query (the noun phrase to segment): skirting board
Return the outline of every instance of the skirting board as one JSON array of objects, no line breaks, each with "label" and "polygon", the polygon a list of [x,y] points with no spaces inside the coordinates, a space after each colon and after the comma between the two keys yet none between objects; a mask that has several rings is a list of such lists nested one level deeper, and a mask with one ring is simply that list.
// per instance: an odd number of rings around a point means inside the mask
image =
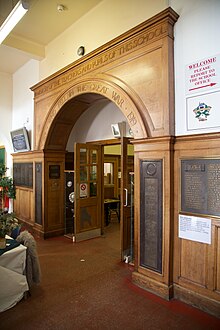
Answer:
[{"label": "skirting board", "polygon": [[145,276],[137,272],[133,272],[132,275],[132,282],[138,286],[154,294],[159,296],[164,299],[169,300],[173,297],[173,286],[168,286],[163,283],[159,282],[155,280]]},{"label": "skirting board", "polygon": [[213,315],[216,317],[220,318],[220,300],[219,302],[217,301],[204,296],[185,288],[179,286],[175,284],[174,285],[174,298],[179,300],[190,305],[199,309],[205,312]]}]

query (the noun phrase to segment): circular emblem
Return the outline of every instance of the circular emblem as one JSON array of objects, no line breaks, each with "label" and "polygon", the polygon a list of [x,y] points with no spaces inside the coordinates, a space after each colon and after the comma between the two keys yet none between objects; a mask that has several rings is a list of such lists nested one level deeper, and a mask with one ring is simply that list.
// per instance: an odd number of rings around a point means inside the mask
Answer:
[{"label": "circular emblem", "polygon": [[148,175],[152,176],[156,173],[157,169],[155,164],[153,163],[149,163],[147,166],[147,167],[146,171]]},{"label": "circular emblem", "polygon": [[74,203],[74,192],[71,192],[69,195],[69,199],[71,203]]},{"label": "circular emblem", "polygon": [[73,184],[72,181],[68,181],[67,183],[67,187],[69,187],[69,189],[72,185]]},{"label": "circular emblem", "polygon": [[81,184],[80,189],[84,191],[86,189],[86,185],[85,184]]}]

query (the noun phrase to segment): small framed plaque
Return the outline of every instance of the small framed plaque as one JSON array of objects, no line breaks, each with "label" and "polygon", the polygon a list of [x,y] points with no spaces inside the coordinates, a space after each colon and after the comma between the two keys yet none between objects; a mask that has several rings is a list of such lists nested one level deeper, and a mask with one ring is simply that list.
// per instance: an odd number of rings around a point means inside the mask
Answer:
[{"label": "small framed plaque", "polygon": [[27,129],[24,127],[21,128],[10,132],[12,141],[12,145],[13,145],[14,152],[21,152],[28,151],[30,150],[30,146]]}]

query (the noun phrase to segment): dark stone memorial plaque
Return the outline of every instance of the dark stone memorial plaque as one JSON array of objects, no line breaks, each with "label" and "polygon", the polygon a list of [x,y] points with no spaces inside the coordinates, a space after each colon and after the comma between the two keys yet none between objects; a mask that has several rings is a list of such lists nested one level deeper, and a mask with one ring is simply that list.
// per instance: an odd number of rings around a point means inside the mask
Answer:
[{"label": "dark stone memorial plaque", "polygon": [[220,216],[220,159],[193,159],[188,160],[181,160],[181,211],[206,215]]},{"label": "dark stone memorial plaque", "polygon": [[40,162],[36,163],[35,164],[35,222],[38,224],[42,225],[42,163]]},{"label": "dark stone memorial plaque", "polygon": [[21,186],[31,188],[33,188],[33,163],[14,163],[13,166],[13,174],[14,182],[16,186]]},{"label": "dark stone memorial plaque", "polygon": [[141,188],[141,208],[140,212],[141,216],[140,225],[140,262],[141,266],[154,270],[160,273],[162,272],[162,204],[162,188],[163,184],[162,175],[162,160],[150,161],[144,161],[146,160],[140,162],[141,172]]}]

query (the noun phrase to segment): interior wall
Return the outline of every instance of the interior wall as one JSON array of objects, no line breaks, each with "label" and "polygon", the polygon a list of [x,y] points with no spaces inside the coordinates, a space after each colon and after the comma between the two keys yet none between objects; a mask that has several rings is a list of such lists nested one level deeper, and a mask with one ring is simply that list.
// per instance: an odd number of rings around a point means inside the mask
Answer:
[{"label": "interior wall", "polygon": [[168,0],[158,0],[154,1],[148,0],[119,0],[104,0],[82,17],[75,23],[49,44],[47,46],[45,50],[46,57],[40,63],[40,79],[44,78],[60,69],[78,59],[77,50],[79,46],[84,45],[86,54],[87,54],[116,37],[132,28],[168,7]]},{"label": "interior wall", "polygon": [[34,112],[33,93],[30,89],[30,85],[31,86],[39,81],[39,62],[36,60],[31,60],[18,70],[13,76],[13,106],[12,125],[12,129],[19,128],[25,126],[29,132],[29,137],[30,141],[31,149],[33,149],[32,133],[33,127],[33,116]]},{"label": "interior wall", "polygon": [[[208,127],[204,122],[200,122],[196,129],[190,129],[187,125],[187,102],[185,69],[187,65],[198,61],[208,57],[214,56],[220,53],[219,33],[220,29],[220,0],[199,0],[195,1],[187,0],[171,0],[170,5],[180,16],[174,27],[175,36],[174,45],[175,85],[175,101],[176,135],[183,135],[204,133],[213,132],[219,132],[220,128],[218,124],[216,127]],[[220,77],[216,77],[218,81],[218,85],[211,91],[220,90]],[[201,94],[203,93],[199,89],[196,94],[191,94],[190,96]]]},{"label": "interior wall", "polygon": [[81,116],[76,123],[73,128],[68,141],[66,149],[70,152],[73,151],[75,141],[76,142],[82,142],[80,143],[95,141],[99,140],[112,139],[113,137],[111,128],[111,124],[113,124],[124,121],[126,122],[126,136],[129,136],[129,125],[127,124],[127,120],[123,114],[114,103],[113,103],[106,100],[102,101],[98,101],[85,112]]},{"label": "interior wall", "polygon": [[[40,62],[33,60],[26,64],[15,73],[13,79],[13,120],[10,126],[14,128],[18,128],[25,123],[31,131],[33,128],[33,93],[28,89],[35,83],[57,70],[74,61],[78,58],[76,51],[79,45],[84,44],[87,53],[98,47],[160,11],[170,5],[180,16],[174,27],[175,33],[174,49],[175,67],[175,83],[175,106],[176,128],[176,135],[199,133],[198,131],[192,132],[187,132],[186,121],[185,69],[185,65],[197,59],[212,54],[220,53],[220,45],[216,39],[218,36],[216,31],[220,30],[220,21],[217,16],[220,11],[220,2],[216,0],[205,1],[175,0],[166,1],[162,0],[158,0],[153,2],[144,0],[134,1],[113,1],[103,1],[84,16],[46,47],[46,58]],[[7,89],[7,93],[2,93],[0,102],[7,103],[7,96],[9,89]],[[206,133],[210,131],[218,131],[218,128],[205,129]],[[12,110],[8,108],[4,110],[4,116],[8,116],[7,112]],[[5,120],[3,126],[0,122],[0,130],[4,132]],[[10,139],[7,137],[9,146],[11,147]],[[113,18],[114,16],[114,24],[111,23]],[[9,129],[6,129],[6,137]],[[90,28],[88,31],[88,21]],[[105,29],[101,28],[105,25]],[[12,86],[10,89],[12,93]],[[109,130],[109,137],[111,133]]]},{"label": "interior wall", "polygon": [[[170,5],[180,16],[174,27],[175,34],[174,47],[175,71],[175,104],[176,136],[180,135],[212,132],[219,131],[219,127],[215,127],[192,131],[187,131],[186,106],[185,83],[185,67],[187,64],[210,55],[220,54],[220,44],[217,39],[220,28],[219,11],[220,13],[220,0],[199,0],[195,1],[187,0],[158,0],[153,2],[146,0],[129,1],[123,0],[119,2],[115,0],[104,0],[84,16],[46,47],[46,58],[40,62],[33,60],[28,63],[21,68],[12,76],[4,73],[0,73],[0,107],[1,113],[4,117],[4,121],[0,122],[0,139],[4,140],[1,144],[5,145],[9,154],[8,165],[11,161],[10,154],[12,151],[9,132],[12,129],[18,128],[25,123],[31,131],[33,128],[33,93],[28,89],[35,83],[59,69],[79,58],[76,53],[77,47],[83,43],[86,48],[86,53],[89,52],[157,13]],[[13,96],[13,108],[10,104]],[[29,123],[25,122],[29,117]]]},{"label": "interior wall", "polygon": [[1,146],[5,146],[6,152],[6,163],[7,167],[10,167],[12,163],[11,156],[10,158],[11,147],[10,134],[12,118],[12,92],[13,82],[12,75],[8,73],[4,73],[0,72],[0,112],[1,116],[0,127],[0,144]]}]

